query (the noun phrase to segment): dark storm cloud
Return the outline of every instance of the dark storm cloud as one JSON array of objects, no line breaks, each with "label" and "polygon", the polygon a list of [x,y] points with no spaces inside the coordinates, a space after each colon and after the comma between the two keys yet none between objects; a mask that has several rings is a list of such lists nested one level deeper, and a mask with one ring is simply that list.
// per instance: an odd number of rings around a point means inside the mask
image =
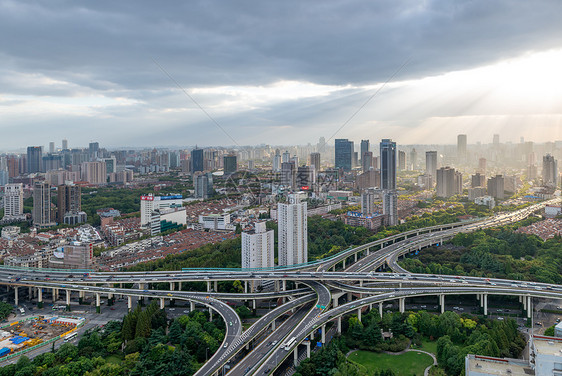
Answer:
[{"label": "dark storm cloud", "polygon": [[[222,124],[244,142],[245,137],[255,136],[255,128],[266,132],[294,125],[307,126],[312,130],[325,125],[328,137],[371,93],[359,87],[384,81],[408,59],[409,63],[394,80],[414,79],[485,65],[528,52],[560,47],[562,43],[562,1],[489,0],[471,1],[395,1],[245,1],[30,1],[0,0],[0,105],[5,108],[7,103],[20,103],[20,96],[79,98],[91,96],[126,99],[126,103],[91,104],[89,114],[52,117],[10,115],[10,121],[24,125],[33,121],[39,138],[43,129],[73,129],[70,125],[91,126],[95,124],[111,132],[105,141],[121,144],[117,136],[146,144],[153,142],[159,133],[151,129],[156,123],[159,131],[198,130],[187,138],[213,144],[212,132],[218,131],[154,64],[154,58],[186,89],[233,85],[256,86],[291,80],[327,85],[353,85],[360,88],[339,91],[323,97],[275,102],[252,110],[242,109],[237,113],[223,114],[220,110],[210,109]],[[227,98],[228,94],[196,95],[206,109]],[[460,103],[442,112],[454,114],[468,104]],[[385,105],[386,93],[382,93],[372,114]],[[382,116],[390,122],[392,112]],[[138,127],[144,131],[130,135]]]}]

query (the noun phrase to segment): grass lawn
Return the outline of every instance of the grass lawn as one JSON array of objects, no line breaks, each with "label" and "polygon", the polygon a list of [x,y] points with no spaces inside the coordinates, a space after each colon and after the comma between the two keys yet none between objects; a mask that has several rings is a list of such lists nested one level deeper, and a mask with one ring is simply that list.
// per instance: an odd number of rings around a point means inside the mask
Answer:
[{"label": "grass lawn", "polygon": [[422,341],[422,345],[420,349],[434,354],[435,356],[437,353],[437,341],[431,341],[428,339],[424,338]]},{"label": "grass lawn", "polygon": [[422,376],[426,367],[434,363],[432,359],[429,355],[413,351],[398,355],[392,355],[359,350],[352,353],[348,358],[349,359],[366,367],[369,374],[373,373],[376,369],[391,369],[395,372],[397,376],[411,376],[413,375]]}]

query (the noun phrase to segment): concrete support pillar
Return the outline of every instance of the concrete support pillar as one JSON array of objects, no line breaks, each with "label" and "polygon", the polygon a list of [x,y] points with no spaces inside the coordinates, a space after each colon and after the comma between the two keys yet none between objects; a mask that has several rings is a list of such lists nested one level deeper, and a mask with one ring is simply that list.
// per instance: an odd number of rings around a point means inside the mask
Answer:
[{"label": "concrete support pillar", "polygon": [[97,313],[101,313],[100,296],[100,294],[98,293],[94,294],[96,295],[96,311]]},{"label": "concrete support pillar", "polygon": [[358,255],[356,252],[354,256],[355,264],[358,260]]},{"label": "concrete support pillar", "polygon": [[182,291],[182,281],[179,281],[178,284],[178,291]]},{"label": "concrete support pillar", "polygon": [[341,316],[339,316],[337,320],[337,333],[340,334],[341,334]]},{"label": "concrete support pillar", "polygon": [[310,341],[306,341],[308,342],[305,342],[307,354],[307,358],[311,358],[310,357],[311,349],[310,351],[311,346],[311,342]]},{"label": "concrete support pillar", "polygon": [[71,292],[70,290],[66,290],[66,310],[69,311],[71,310],[70,304],[70,300]]},{"label": "concrete support pillar", "polygon": [[383,302],[379,302],[378,304],[379,308],[379,312],[381,319],[383,316]]},{"label": "concrete support pillar", "polygon": [[37,287],[38,304],[38,308],[43,308],[43,302],[42,289],[40,286],[38,289]]},{"label": "concrete support pillar", "polygon": [[209,281],[207,281],[207,292],[210,292],[211,290],[211,282]]},{"label": "concrete support pillar", "polygon": [[342,269],[344,269],[345,271],[346,265],[346,259],[343,259],[342,265]]},{"label": "concrete support pillar", "polygon": [[248,292],[248,281],[244,281],[244,293],[247,294]]},{"label": "concrete support pillar", "polygon": [[347,295],[347,301],[350,302],[352,301],[353,297],[351,292],[348,292]]},{"label": "concrete support pillar", "polygon": [[132,310],[132,296],[128,295],[130,296],[127,296],[127,302],[128,312],[131,312]]},{"label": "concrete support pillar", "polygon": [[52,302],[55,303],[56,301],[56,289],[54,288],[52,288]]},{"label": "concrete support pillar", "polygon": [[218,292],[218,281],[214,281],[214,291],[217,292]]},{"label": "concrete support pillar", "polygon": [[256,299],[253,299],[252,302],[253,310],[256,310]]},{"label": "concrete support pillar", "polygon": [[209,321],[212,321],[213,319],[213,311],[210,307],[209,309]]},{"label": "concrete support pillar", "polygon": [[440,299],[440,303],[441,313],[444,313],[445,309],[445,296],[444,294],[440,294],[439,299]]},{"label": "concrete support pillar", "polygon": [[363,280],[360,280],[359,282],[359,286],[362,287],[363,287]]},{"label": "concrete support pillar", "polygon": [[524,297],[520,295],[519,294],[518,299],[520,303],[524,303],[523,300]]},{"label": "concrete support pillar", "polygon": [[288,281],[284,280],[282,282],[282,290],[285,291],[287,290],[286,282]]},{"label": "concrete support pillar", "polygon": [[360,306],[357,311],[358,319],[359,322],[361,322],[361,319],[362,309]]},{"label": "concrete support pillar", "polygon": [[487,316],[488,299],[488,294],[483,294],[483,299],[484,303],[483,305],[484,311],[484,315]]},{"label": "concrete support pillar", "polygon": [[332,268],[332,272],[335,272],[336,268],[336,267],[335,263]]},{"label": "concrete support pillar", "polygon": [[522,300],[523,305],[523,309],[526,310],[527,310],[527,305],[528,301],[527,297],[521,296],[519,297],[524,299],[522,299],[523,301]]},{"label": "concrete support pillar", "polygon": [[298,363],[298,345],[297,345],[294,350],[293,352],[294,356],[294,366],[297,367]]},{"label": "concrete support pillar", "polygon": [[14,296],[15,306],[18,306],[19,305],[18,292],[18,286],[14,286]]},{"label": "concrete support pillar", "polygon": [[532,298],[531,296],[527,296],[526,298],[527,302],[527,317],[530,318],[532,317],[533,309],[532,302]]},{"label": "concrete support pillar", "polygon": [[170,285],[169,289],[170,291],[174,291],[174,282],[170,282],[169,285]]},{"label": "concrete support pillar", "polygon": [[338,304],[339,298],[335,297],[332,298],[333,304],[333,308],[339,307],[338,306]]},{"label": "concrete support pillar", "polygon": [[399,309],[400,313],[404,313],[405,311],[405,298],[399,298]]},{"label": "concrete support pillar", "polygon": [[277,280],[275,281],[274,282],[274,290],[275,292],[279,292],[279,281]]},{"label": "concrete support pillar", "polygon": [[164,309],[165,307],[165,303],[164,298],[160,298],[160,309]]},{"label": "concrete support pillar", "polygon": [[271,324],[272,330],[273,331],[277,330],[276,329],[276,321],[274,320],[272,320],[272,326]]},{"label": "concrete support pillar", "polygon": [[28,289],[28,298],[31,299],[33,298],[33,290],[32,286],[29,286]]},{"label": "concrete support pillar", "polygon": [[190,312],[195,310],[195,303],[192,301],[190,301]]},{"label": "concrete support pillar", "polygon": [[325,344],[326,342],[326,325],[323,325],[321,329],[321,340],[322,344]]}]

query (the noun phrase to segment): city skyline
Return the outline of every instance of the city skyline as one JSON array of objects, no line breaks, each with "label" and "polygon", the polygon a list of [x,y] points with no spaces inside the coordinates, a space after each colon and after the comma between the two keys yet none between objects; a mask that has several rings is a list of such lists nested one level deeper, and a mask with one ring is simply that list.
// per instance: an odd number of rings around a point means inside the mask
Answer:
[{"label": "city skyline", "polygon": [[[562,139],[560,106],[561,78],[557,73],[562,57],[562,28],[556,16],[562,8],[562,4],[550,0],[538,6],[524,2],[423,3],[393,2],[370,4],[356,1],[328,2],[319,7],[290,2],[279,4],[240,3],[233,5],[123,3],[119,5],[58,3],[46,5],[4,1],[0,3],[0,31],[13,36],[2,45],[0,104],[3,135],[0,150],[42,144],[47,151],[49,141],[68,139],[71,145],[86,145],[94,139],[107,147],[169,145],[248,145],[266,143],[314,143],[322,136],[329,140],[346,137],[351,140],[392,138],[399,144],[454,144],[457,134],[469,134],[468,143],[487,142],[497,133],[503,142],[517,142],[520,137],[538,142]],[[175,82],[194,98],[196,105],[177,87]],[[209,119],[198,104],[215,120]]]}]

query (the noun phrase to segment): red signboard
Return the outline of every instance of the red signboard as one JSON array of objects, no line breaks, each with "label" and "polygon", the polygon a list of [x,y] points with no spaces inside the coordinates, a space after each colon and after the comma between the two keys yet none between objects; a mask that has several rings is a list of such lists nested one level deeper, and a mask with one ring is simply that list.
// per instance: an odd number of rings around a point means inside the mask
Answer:
[{"label": "red signboard", "polygon": [[141,200],[152,201],[154,200],[154,196],[148,195],[146,196],[141,196]]}]

